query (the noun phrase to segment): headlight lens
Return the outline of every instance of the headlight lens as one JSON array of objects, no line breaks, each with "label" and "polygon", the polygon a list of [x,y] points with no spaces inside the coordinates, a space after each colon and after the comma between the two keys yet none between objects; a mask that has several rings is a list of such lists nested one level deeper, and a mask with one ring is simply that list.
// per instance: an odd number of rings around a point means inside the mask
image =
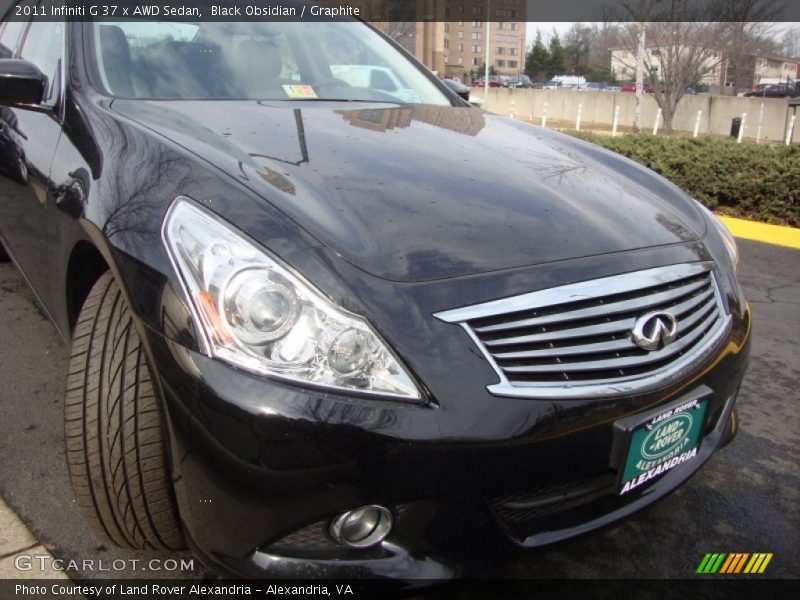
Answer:
[{"label": "headlight lens", "polygon": [[204,332],[211,354],[245,369],[278,378],[337,389],[420,401],[421,396],[411,377],[366,320],[335,305],[306,280],[227,224],[185,198],[178,198],[170,209],[163,230],[164,241],[191,298],[200,330]]},{"label": "headlight lens", "polygon": [[696,201],[703,212],[707,215],[710,222],[715,228],[720,235],[725,245],[730,257],[735,272],[738,268],[739,258],[739,251],[734,237],[721,220],[710,210],[698,201]]}]

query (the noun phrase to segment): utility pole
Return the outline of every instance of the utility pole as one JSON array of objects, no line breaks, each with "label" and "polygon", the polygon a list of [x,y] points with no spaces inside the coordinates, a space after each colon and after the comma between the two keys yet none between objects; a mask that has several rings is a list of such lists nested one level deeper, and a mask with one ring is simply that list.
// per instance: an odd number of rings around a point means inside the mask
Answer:
[{"label": "utility pole", "polygon": [[486,5],[485,34],[484,38],[485,50],[485,62],[484,85],[484,102],[483,109],[488,111],[489,97],[489,61],[490,53],[489,49],[490,45],[490,33],[491,27],[490,18],[491,0],[487,0]]},{"label": "utility pole", "polygon": [[638,44],[636,60],[636,81],[635,108],[634,131],[638,133],[642,131],[642,108],[644,76],[644,60],[646,41],[645,24],[640,22],[638,34]]}]

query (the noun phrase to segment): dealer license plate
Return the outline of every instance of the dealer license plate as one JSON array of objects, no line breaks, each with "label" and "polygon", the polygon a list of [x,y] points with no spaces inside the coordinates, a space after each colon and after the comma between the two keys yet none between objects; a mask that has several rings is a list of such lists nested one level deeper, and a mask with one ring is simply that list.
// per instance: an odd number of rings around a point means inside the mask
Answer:
[{"label": "dealer license plate", "polygon": [[622,474],[620,495],[625,494],[641,486],[677,466],[695,458],[698,451],[708,401],[704,399],[694,399],[653,416],[633,429]]}]

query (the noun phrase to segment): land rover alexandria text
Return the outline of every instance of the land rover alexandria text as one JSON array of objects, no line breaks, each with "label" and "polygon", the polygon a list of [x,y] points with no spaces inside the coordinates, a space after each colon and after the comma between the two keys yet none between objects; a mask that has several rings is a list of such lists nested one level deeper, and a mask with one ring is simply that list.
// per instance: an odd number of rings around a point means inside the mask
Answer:
[{"label": "land rover alexandria text", "polygon": [[8,14],[0,27],[0,237],[3,258],[14,262],[71,352],[63,404],[67,461],[76,504],[99,543],[141,550],[190,550],[199,561],[225,578],[337,577],[441,580],[465,575],[478,562],[572,538],[626,518],[681,486],[736,434],[736,400],[748,361],[751,315],[737,278],[738,251],[732,237],[714,214],[654,172],[586,141],[484,111],[468,103],[376,27],[353,18],[293,22],[14,20]]}]

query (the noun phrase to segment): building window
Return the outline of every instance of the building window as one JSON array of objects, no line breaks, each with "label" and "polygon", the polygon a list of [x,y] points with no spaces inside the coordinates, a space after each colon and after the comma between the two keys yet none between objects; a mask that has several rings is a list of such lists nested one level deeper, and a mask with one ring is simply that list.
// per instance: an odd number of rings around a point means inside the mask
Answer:
[{"label": "building window", "polygon": [[505,60],[504,60],[501,59],[496,61],[496,66],[499,67],[505,67]]},{"label": "building window", "polygon": [[449,39],[445,38],[444,41],[444,47],[445,49],[449,49]]},{"label": "building window", "polygon": [[471,35],[473,40],[481,40],[482,38],[482,34],[479,32],[473,32]]},{"label": "building window", "polygon": [[458,44],[458,50],[459,52],[463,52],[464,51],[464,47],[463,43],[459,43],[461,44]]},{"label": "building window", "polygon": [[459,56],[458,59],[458,63],[459,65],[463,65],[463,57]]},{"label": "building window", "polygon": [[505,52],[506,48],[502,47],[496,47],[496,54],[501,55],[505,54]]},{"label": "building window", "polygon": [[458,34],[459,39],[463,39],[464,36],[464,32],[463,31],[459,31]]},{"label": "building window", "polygon": [[482,46],[480,45],[473,45],[472,48],[472,52],[474,53],[478,53],[482,52]]},{"label": "building window", "polygon": [[475,66],[479,66],[480,63],[478,58],[474,57],[472,59],[472,65]]},{"label": "building window", "polygon": [[507,61],[508,68],[517,68],[518,65],[518,61],[512,60]]}]

